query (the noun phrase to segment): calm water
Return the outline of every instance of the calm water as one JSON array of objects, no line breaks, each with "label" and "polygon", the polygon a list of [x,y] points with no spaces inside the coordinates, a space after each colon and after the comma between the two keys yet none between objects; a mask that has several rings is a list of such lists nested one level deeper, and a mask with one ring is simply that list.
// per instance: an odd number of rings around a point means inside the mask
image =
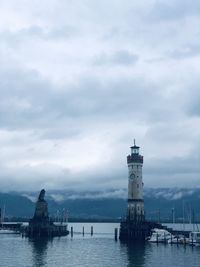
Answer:
[{"label": "calm water", "polygon": [[[76,266],[88,267],[96,266],[101,267],[123,266],[146,267],[168,267],[172,266],[181,267],[195,267],[200,266],[200,247],[196,247],[158,244],[151,244],[132,246],[120,243],[114,241],[114,228],[119,226],[119,224],[110,224],[106,223],[102,224],[92,223],[76,223],[72,224],[69,224],[69,229],[72,225],[75,233],[72,239],[70,236],[58,238],[54,238],[52,241],[34,242],[16,235],[0,235],[0,266],[7,267],[13,266],[17,267],[32,266],[36,267],[43,266],[47,267]],[[94,234],[92,238],[88,233],[83,238],[82,234],[77,233],[81,232],[84,225],[85,231],[89,233],[92,224],[94,227]]]}]

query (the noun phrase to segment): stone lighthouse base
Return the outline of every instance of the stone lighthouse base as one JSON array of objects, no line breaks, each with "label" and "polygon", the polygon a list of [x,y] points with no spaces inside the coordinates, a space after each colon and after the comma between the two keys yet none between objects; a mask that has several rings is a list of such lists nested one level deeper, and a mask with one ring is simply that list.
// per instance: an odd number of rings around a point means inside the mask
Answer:
[{"label": "stone lighthouse base", "polygon": [[121,221],[120,228],[120,232],[119,239],[122,241],[140,241],[144,242],[145,241],[147,237],[151,235],[151,230],[154,228],[162,228],[162,225],[154,222],[144,221],[125,220],[123,221]]}]

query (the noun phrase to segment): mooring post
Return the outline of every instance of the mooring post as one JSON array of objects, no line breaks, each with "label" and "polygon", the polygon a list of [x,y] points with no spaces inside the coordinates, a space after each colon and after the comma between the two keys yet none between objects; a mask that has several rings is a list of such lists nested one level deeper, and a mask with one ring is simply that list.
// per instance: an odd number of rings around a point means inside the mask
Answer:
[{"label": "mooring post", "polygon": [[171,246],[172,244],[172,232],[171,234]]},{"label": "mooring post", "polygon": [[157,232],[156,239],[157,245],[158,243],[158,234]]},{"label": "mooring post", "polygon": [[115,241],[119,240],[118,239],[118,228],[115,228]]},{"label": "mooring post", "polygon": [[93,226],[91,226],[91,236],[93,236]]},{"label": "mooring post", "polygon": [[83,237],[84,235],[84,225],[82,231]]},{"label": "mooring post", "polygon": [[73,227],[71,227],[71,237],[73,237]]}]

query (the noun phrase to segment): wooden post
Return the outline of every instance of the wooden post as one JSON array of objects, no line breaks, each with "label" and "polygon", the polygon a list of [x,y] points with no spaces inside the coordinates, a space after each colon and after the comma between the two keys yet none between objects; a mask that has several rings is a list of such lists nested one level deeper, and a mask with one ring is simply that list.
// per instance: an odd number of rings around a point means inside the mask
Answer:
[{"label": "wooden post", "polygon": [[93,226],[91,226],[91,236],[93,236]]},{"label": "wooden post", "polygon": [[171,234],[171,245],[172,243],[172,232]]},{"label": "wooden post", "polygon": [[158,234],[157,232],[156,239],[157,244],[158,242]]},{"label": "wooden post", "polygon": [[71,227],[71,237],[73,237],[73,227]]},{"label": "wooden post", "polygon": [[83,237],[84,235],[84,225],[82,231]]},{"label": "wooden post", "polygon": [[115,228],[115,241],[119,240],[118,239],[118,228]]}]

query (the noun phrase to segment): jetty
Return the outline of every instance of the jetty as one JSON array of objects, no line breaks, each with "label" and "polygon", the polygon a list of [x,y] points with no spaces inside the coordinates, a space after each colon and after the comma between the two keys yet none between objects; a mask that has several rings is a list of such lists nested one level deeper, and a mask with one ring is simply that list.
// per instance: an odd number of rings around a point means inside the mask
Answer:
[{"label": "jetty", "polygon": [[48,205],[45,199],[44,200],[45,195],[45,191],[46,190],[42,189],[39,195],[38,199],[36,203],[35,210],[33,218],[29,220],[29,225],[22,230],[22,234],[23,234],[28,237],[35,238],[50,237],[61,236],[65,236],[69,234],[69,232],[67,229],[67,224],[65,223],[58,223],[54,224],[53,220],[49,217],[48,209]]}]

